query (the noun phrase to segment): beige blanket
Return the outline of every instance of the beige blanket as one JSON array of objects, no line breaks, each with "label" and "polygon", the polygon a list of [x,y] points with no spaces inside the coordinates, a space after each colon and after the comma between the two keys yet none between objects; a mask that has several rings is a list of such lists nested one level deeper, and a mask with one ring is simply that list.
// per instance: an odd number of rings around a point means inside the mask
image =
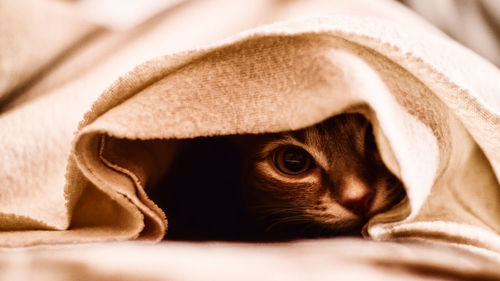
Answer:
[{"label": "beige blanket", "polygon": [[90,281],[177,280],[189,281],[222,280],[288,280],[292,281],[307,280],[315,281],[330,280],[338,280],[421,281],[425,280],[442,281],[458,280],[463,281],[477,280],[498,281],[500,277],[497,264],[477,255],[439,245],[424,245],[413,243],[380,243],[364,240],[338,238],[330,239],[303,241],[283,244],[241,244],[214,242],[207,243],[167,242],[155,244],[137,242],[96,244],[66,245],[55,247],[40,247],[17,249],[0,249],[0,280],[34,280],[61,281],[86,280]]},{"label": "beige blanket", "polygon": [[[36,245],[136,239],[158,241],[166,234],[168,217],[148,197],[147,192],[167,171],[176,148],[176,139],[231,134],[275,132],[302,128],[347,111],[361,112],[370,118],[383,161],[404,183],[409,198],[396,208],[373,218],[364,229],[364,236],[375,240],[418,239],[447,242],[500,260],[500,97],[500,70],[477,55],[454,42],[399,5],[389,1],[359,1],[277,2],[259,1],[249,4],[234,1],[189,1],[125,33],[105,31],[82,21],[74,23],[80,39],[90,32],[98,34],[45,74],[42,80],[26,89],[20,97],[5,105],[0,118],[0,245],[10,247]],[[12,79],[1,76],[2,96],[8,95],[10,89],[19,89],[27,78]],[[14,55],[3,58],[2,72],[7,72],[18,58]],[[23,39],[1,42],[12,50]],[[16,6],[15,1],[3,0],[4,9]],[[163,55],[189,46],[190,50]],[[230,35],[254,26],[259,26],[237,35]],[[39,53],[27,52],[27,56],[36,57]],[[20,26],[6,24],[12,31]],[[261,26],[282,19],[288,21]],[[221,6],[232,10],[220,13]],[[115,80],[118,75],[130,69],[128,73]],[[220,16],[216,22],[211,11]]]}]

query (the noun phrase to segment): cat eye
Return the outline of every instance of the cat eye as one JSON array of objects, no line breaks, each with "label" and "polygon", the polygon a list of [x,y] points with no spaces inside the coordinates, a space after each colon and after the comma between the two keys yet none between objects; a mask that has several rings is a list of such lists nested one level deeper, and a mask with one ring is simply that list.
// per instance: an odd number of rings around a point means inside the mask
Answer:
[{"label": "cat eye", "polygon": [[278,170],[283,173],[289,175],[298,175],[306,172],[314,166],[314,162],[311,156],[303,149],[299,147],[293,146],[287,146],[276,149],[273,155],[273,163]]}]

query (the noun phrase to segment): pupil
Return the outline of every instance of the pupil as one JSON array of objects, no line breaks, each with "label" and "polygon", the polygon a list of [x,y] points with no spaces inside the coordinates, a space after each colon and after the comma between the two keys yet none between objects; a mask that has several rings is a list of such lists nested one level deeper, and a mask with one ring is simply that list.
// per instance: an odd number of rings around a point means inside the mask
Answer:
[{"label": "pupil", "polygon": [[288,148],[283,154],[283,163],[286,169],[287,169],[292,172],[299,172],[304,169],[305,166],[307,161],[307,156],[305,152],[303,150],[295,148]]}]

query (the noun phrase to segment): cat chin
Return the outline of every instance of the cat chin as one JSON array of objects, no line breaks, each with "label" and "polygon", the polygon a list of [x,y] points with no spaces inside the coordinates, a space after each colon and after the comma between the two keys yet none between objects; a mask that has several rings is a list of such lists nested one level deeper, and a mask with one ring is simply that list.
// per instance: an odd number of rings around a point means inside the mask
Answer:
[{"label": "cat chin", "polygon": [[281,228],[273,229],[272,231],[266,232],[266,238],[273,240],[285,240],[307,239],[326,238],[339,236],[343,236],[362,237],[361,229],[364,225],[363,223],[357,224],[350,223],[345,225],[341,225],[337,224],[334,226],[328,224],[310,223],[305,224],[282,226]]},{"label": "cat chin", "polygon": [[320,226],[324,229],[321,233],[317,238],[322,238],[340,236],[354,236],[358,237],[362,236],[361,231],[365,223],[362,219],[357,221],[342,222],[334,225],[324,225]]},{"label": "cat chin", "polygon": [[333,222],[316,222],[318,223],[323,227],[333,232],[337,232],[339,236],[340,235],[344,235],[349,234],[353,232],[360,232],[362,228],[367,221],[368,220],[360,217],[356,217],[355,219],[352,219]]}]

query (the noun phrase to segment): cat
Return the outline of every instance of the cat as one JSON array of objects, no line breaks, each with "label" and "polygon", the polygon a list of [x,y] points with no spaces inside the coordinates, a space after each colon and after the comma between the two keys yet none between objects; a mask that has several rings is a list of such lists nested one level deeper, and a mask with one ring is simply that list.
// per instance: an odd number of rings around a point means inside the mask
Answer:
[{"label": "cat", "polygon": [[352,114],[338,115],[314,126],[296,131],[272,134],[253,141],[245,146],[246,173],[243,181],[245,205],[255,214],[261,218],[260,223],[266,227],[267,232],[281,236],[314,237],[340,235],[360,235],[361,229],[368,219],[393,207],[405,197],[405,191],[402,184],[385,166],[377,149],[370,122],[362,114]]},{"label": "cat", "polygon": [[392,207],[404,198],[405,192],[401,182],[386,168],[379,155],[370,123],[362,114],[341,114],[311,127],[289,132],[255,135],[224,136],[186,140],[179,151],[172,166],[159,187],[153,190],[151,197],[166,213],[168,224],[166,239],[179,240],[220,240],[271,241],[304,238],[327,237],[337,235],[360,235],[361,228],[369,218]]}]

